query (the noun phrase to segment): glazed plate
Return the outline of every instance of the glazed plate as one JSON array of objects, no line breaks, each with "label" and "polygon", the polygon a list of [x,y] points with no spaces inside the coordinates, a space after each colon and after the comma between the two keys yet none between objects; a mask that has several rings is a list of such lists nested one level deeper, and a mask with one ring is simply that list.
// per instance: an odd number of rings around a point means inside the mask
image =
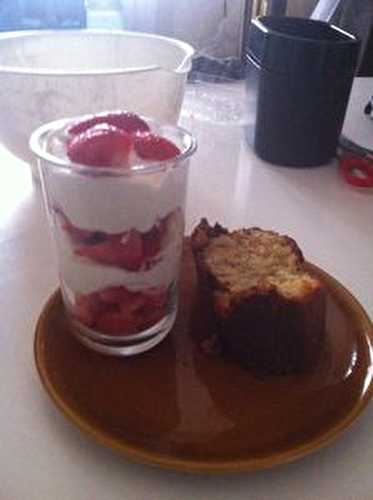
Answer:
[{"label": "glazed plate", "polygon": [[59,409],[84,432],[97,441],[139,462],[183,471],[214,473],[257,470],[296,460],[330,443],[349,427],[367,404],[372,394],[372,325],[367,315],[353,296],[333,278],[310,263],[308,269],[323,281],[328,292],[327,340],[318,365],[311,374],[257,378],[230,360],[206,351],[204,340],[213,333],[213,325],[199,298],[193,261],[190,250],[186,244],[181,271],[179,313],[173,330],[165,340],[151,351],[132,358],[107,357],[89,350],[78,342],[70,332],[59,290],[50,298],[38,321],[35,338],[35,359],[40,378],[48,394]]}]

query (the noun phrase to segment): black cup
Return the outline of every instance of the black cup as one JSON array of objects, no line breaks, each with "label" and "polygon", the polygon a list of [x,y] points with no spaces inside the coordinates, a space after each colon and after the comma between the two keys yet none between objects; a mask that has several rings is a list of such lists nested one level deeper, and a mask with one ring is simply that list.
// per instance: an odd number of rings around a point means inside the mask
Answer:
[{"label": "black cup", "polygon": [[[297,18],[262,16],[251,22],[248,39],[248,49],[246,53],[247,67],[247,84],[256,97],[255,102],[255,119],[253,133],[254,149],[258,156],[267,161],[278,165],[299,166],[313,166],[325,164],[335,156],[338,140],[342,127],[357,61],[360,44],[354,36],[332,25],[319,21]],[[247,136],[249,143],[251,139],[249,130]]]}]

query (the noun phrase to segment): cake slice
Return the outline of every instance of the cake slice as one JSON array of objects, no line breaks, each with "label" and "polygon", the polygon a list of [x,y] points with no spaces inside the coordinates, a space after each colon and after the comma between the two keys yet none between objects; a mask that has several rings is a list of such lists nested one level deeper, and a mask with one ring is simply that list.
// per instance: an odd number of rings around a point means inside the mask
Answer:
[{"label": "cake slice", "polygon": [[210,226],[206,219],[202,219],[192,234],[192,247],[203,293],[213,310],[217,323],[217,332],[221,341],[224,353],[228,354],[256,372],[278,374],[307,371],[315,365],[325,336],[325,322],[326,300],[325,291],[319,280],[306,272],[303,255],[295,241],[291,238],[257,228],[243,229],[229,232],[218,224]]}]

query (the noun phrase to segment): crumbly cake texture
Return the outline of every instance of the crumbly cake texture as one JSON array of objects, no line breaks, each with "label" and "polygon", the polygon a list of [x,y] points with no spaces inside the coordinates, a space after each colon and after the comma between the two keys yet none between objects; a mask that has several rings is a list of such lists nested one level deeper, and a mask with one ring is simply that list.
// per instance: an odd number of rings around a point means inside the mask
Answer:
[{"label": "crumbly cake texture", "polygon": [[229,232],[218,224],[211,227],[206,219],[202,219],[193,232],[191,240],[202,292],[208,303],[213,309],[217,324],[217,330],[224,352],[237,360],[243,365],[259,373],[280,374],[308,371],[315,366],[321,350],[325,334],[326,295],[323,287],[319,280],[306,272],[303,255],[296,242],[288,236],[283,236],[271,231],[266,231],[256,227]]}]

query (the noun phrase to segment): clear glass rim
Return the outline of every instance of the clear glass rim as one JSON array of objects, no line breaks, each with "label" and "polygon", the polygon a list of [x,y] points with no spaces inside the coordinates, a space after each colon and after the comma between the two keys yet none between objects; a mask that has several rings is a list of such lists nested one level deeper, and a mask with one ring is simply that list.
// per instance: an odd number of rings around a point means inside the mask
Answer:
[{"label": "clear glass rim", "polygon": [[[117,167],[106,167],[90,166],[70,161],[69,159],[64,159],[54,155],[46,150],[43,143],[51,133],[58,131],[65,127],[70,123],[91,118],[97,114],[85,114],[69,118],[65,118],[52,121],[40,126],[31,134],[29,142],[29,147],[36,157],[47,162],[50,166],[64,170],[76,174],[99,176],[101,177],[124,176],[152,173],[166,170],[170,168],[176,168],[184,163],[197,149],[197,142],[194,136],[185,129],[181,127],[164,123],[142,115],[138,115],[146,122],[165,129],[176,131],[187,139],[187,146],[180,154],[171,159],[153,162],[146,164],[136,164],[129,168]],[[117,113],[120,110],[108,110],[103,113]]]}]

